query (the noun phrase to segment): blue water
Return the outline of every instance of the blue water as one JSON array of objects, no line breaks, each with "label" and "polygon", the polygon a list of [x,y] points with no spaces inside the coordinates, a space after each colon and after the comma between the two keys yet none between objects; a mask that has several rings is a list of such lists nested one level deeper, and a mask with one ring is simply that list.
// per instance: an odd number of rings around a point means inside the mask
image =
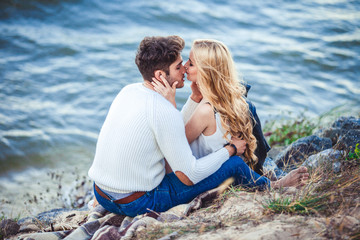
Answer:
[{"label": "blue water", "polygon": [[[301,0],[206,1],[147,1],[53,0],[1,0],[0,5],[0,187],[1,195],[10,197],[4,200],[14,204],[19,192],[29,189],[33,192],[42,191],[35,187],[36,183],[49,180],[46,172],[58,170],[67,172],[71,169],[85,175],[94,153],[97,136],[112,101],[120,89],[127,84],[142,81],[134,61],[137,46],[144,36],[176,34],[184,38],[187,43],[182,55],[187,60],[192,41],[198,38],[214,38],[222,41],[231,49],[239,73],[252,87],[248,97],[256,104],[262,122],[271,118],[304,111],[312,117],[344,104],[358,107],[360,103],[360,2],[340,0]],[[190,92],[189,83],[177,93],[178,108],[181,108]]]}]

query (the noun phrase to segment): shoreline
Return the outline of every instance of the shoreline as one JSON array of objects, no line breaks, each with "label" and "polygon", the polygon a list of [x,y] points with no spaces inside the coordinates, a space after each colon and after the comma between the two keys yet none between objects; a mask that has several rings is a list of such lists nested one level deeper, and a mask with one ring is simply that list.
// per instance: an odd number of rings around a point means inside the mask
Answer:
[{"label": "shoreline", "polygon": [[[33,216],[52,208],[69,208],[75,205],[80,205],[84,203],[76,203],[76,201],[82,201],[80,195],[86,195],[86,192],[92,191],[92,185],[86,174],[88,169],[73,169],[69,168],[65,169],[39,169],[33,168],[29,173],[27,170],[16,173],[15,176],[0,183],[14,189],[18,188],[17,184],[21,184],[21,180],[27,183],[26,188],[20,195],[19,191],[13,192],[7,192],[0,200],[3,206],[0,212],[2,218],[22,218],[28,216]],[[315,122],[319,126],[325,127],[330,125],[330,123],[340,116],[346,116],[355,115],[355,113],[360,114],[360,108],[349,104],[345,104],[332,109],[322,114],[315,118],[308,118],[300,113],[297,117],[268,120],[263,124],[263,132],[272,131],[271,127],[279,128],[279,124],[290,125],[301,116],[306,124]],[[19,211],[11,209],[14,202],[17,204],[22,204],[23,208]],[[278,147],[274,145],[269,153],[273,155]],[[36,181],[28,181],[28,179],[37,179],[42,178],[42,182]],[[77,194],[75,189],[83,189],[80,194]],[[19,196],[23,201],[14,201],[11,199],[19,199]],[[273,125],[274,121],[278,125]],[[90,159],[88,165],[92,162]],[[26,190],[30,190],[30,192],[26,192]],[[14,208],[19,208],[14,205]],[[267,139],[269,143],[269,137]],[[271,156],[274,158],[277,156]],[[86,184],[83,183],[85,180]]]},{"label": "shoreline", "polygon": [[[360,236],[360,211],[357,207],[360,203],[360,199],[355,193],[360,192],[360,133],[360,115],[356,117],[342,117],[336,120],[330,127],[317,130],[316,135],[300,138],[288,146],[284,146],[280,152],[272,155],[276,164],[276,169],[269,169],[275,171],[279,168],[285,171],[292,167],[287,163],[286,167],[279,167],[279,162],[287,151],[293,152],[292,157],[300,161],[296,164],[307,165],[312,176],[309,185],[301,189],[290,188],[260,192],[250,192],[241,188],[231,187],[218,197],[191,214],[189,218],[181,219],[173,224],[157,225],[144,229],[138,229],[133,233],[141,239],[147,239],[154,234],[158,237],[163,236],[164,228],[170,233],[181,232],[180,239],[187,239],[186,236],[195,237],[201,239],[214,239],[221,232],[233,240],[241,232],[245,236],[257,239],[270,233],[270,240],[280,233],[273,228],[283,229],[283,237],[291,236],[295,232],[306,239],[310,239],[316,234],[321,240],[331,236]],[[55,224],[59,217],[83,216],[92,211],[86,206],[92,197],[91,183],[84,177],[73,186],[73,208],[59,208],[43,212],[33,217],[28,217],[17,219],[15,225],[24,230],[20,233],[24,234],[28,231],[41,231],[46,226]],[[323,139],[327,144],[318,143],[321,148],[315,153],[295,150],[299,143],[314,144],[316,138]],[[328,151],[328,143],[333,151],[343,151],[340,157],[335,157],[327,153],[325,160],[321,153]],[[30,229],[25,227],[29,222],[38,226]],[[339,182],[337,185],[328,184],[329,181]],[[309,162],[310,156],[316,158],[315,165],[313,160]],[[214,216],[221,221],[213,223]],[[306,228],[300,227],[299,223],[305,224]],[[340,166],[335,169],[334,165],[338,162]],[[244,227],[244,224],[249,226],[250,230]],[[182,227],[177,226],[180,222]],[[2,222],[9,220],[5,218]],[[330,143],[335,140],[335,144]],[[210,221],[210,226],[206,221]],[[234,230],[232,226],[237,226]],[[36,223],[41,222],[40,226]],[[191,224],[187,224],[190,220]]]}]

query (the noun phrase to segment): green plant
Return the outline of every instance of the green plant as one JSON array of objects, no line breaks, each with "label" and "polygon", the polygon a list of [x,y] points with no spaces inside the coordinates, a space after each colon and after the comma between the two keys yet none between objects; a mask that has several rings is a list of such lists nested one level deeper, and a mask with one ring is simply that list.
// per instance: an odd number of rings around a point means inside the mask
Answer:
[{"label": "green plant", "polygon": [[313,122],[305,117],[302,112],[299,116],[290,119],[274,120],[265,123],[264,129],[265,135],[268,141],[271,146],[278,145],[288,145],[297,140],[304,137],[311,135],[316,126]]},{"label": "green plant", "polygon": [[355,147],[354,152],[349,152],[347,157],[346,160],[360,159],[360,152],[359,143],[357,143]]},{"label": "green plant", "polygon": [[264,208],[269,210],[270,212],[277,213],[287,213],[305,215],[313,214],[327,207],[324,204],[326,197],[327,196],[316,196],[312,197],[308,196],[306,197],[298,200],[292,199],[288,197],[281,199],[282,198],[268,200],[263,206]]},{"label": "green plant", "polygon": [[4,216],[6,215],[2,212],[0,216],[0,223],[2,220],[11,219],[17,222],[18,221],[21,219],[21,214],[20,213],[15,217],[10,217],[10,218],[6,216]]}]

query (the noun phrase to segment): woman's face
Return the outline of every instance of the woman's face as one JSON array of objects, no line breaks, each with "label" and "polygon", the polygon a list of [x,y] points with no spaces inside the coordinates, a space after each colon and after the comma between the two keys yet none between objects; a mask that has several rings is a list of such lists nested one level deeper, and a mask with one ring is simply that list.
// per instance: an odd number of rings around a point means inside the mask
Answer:
[{"label": "woman's face", "polygon": [[188,61],[184,64],[186,70],[187,78],[190,81],[196,83],[197,79],[197,67],[193,57],[193,53],[191,50],[190,53]]}]

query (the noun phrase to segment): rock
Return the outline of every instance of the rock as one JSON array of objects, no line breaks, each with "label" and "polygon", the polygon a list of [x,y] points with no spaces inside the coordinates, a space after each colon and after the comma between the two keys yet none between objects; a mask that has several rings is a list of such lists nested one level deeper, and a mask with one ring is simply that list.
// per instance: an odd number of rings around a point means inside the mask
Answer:
[{"label": "rock", "polygon": [[332,128],[325,129],[315,135],[317,135],[323,138],[327,138],[331,139],[333,147],[338,141],[339,137],[343,136],[344,135],[349,131],[347,130],[343,130],[338,128],[334,128],[330,127]]},{"label": "rock", "polygon": [[356,129],[360,130],[360,119],[356,119],[355,117],[341,117],[333,123],[332,127],[336,128],[340,128],[345,130],[349,130]]},{"label": "rock", "polygon": [[333,170],[335,173],[339,173],[341,169],[341,162],[336,162],[334,163],[333,164]]},{"label": "rock", "polygon": [[28,223],[30,224],[22,224],[20,227],[19,232],[24,233],[29,232],[33,232],[40,231],[41,229],[40,227],[33,223]]},{"label": "rock", "polygon": [[180,234],[176,231],[174,232],[173,232],[157,240],[169,240],[174,239]]},{"label": "rock", "polygon": [[276,157],[275,162],[279,168],[284,168],[285,166],[291,168],[296,164],[304,162],[309,156],[317,153],[323,150],[328,149],[332,147],[332,141],[328,138],[321,138],[315,135],[310,136],[299,139],[293,143],[289,146],[282,152]]},{"label": "rock", "polygon": [[43,212],[37,215],[35,218],[39,221],[43,223],[48,225],[52,223],[53,223],[54,219],[60,214],[66,212],[71,211],[71,209],[65,209],[61,208],[59,209],[53,209],[49,211]]},{"label": "rock", "polygon": [[[273,181],[281,178],[285,176],[287,173],[285,172],[277,166],[275,162],[272,158],[268,157],[265,160],[263,167],[264,171],[264,173],[268,173],[266,174],[265,174],[269,179]],[[272,174],[273,172],[275,178],[271,178]]]},{"label": "rock", "polygon": [[351,130],[349,131],[338,139],[338,141],[335,146],[334,148],[341,150],[354,150],[356,146],[357,143],[360,143],[360,130],[356,130]]},{"label": "rock", "polygon": [[340,226],[346,229],[352,230],[353,229],[358,225],[359,225],[360,221],[355,218],[351,216],[345,216],[342,221]]},{"label": "rock", "polygon": [[338,226],[341,231],[344,229],[351,230],[355,229],[360,223],[355,217],[349,216],[339,216],[341,215],[333,217],[330,221],[330,225],[331,224],[334,226]]},{"label": "rock", "polygon": [[272,146],[270,150],[267,153],[267,157],[270,157],[271,159],[275,159],[278,154],[282,152],[282,151],[286,149],[286,146],[280,146],[274,145],[276,146]]},{"label": "rock", "polygon": [[307,158],[307,159],[302,165],[307,167],[314,168],[315,168],[322,164],[327,163],[332,163],[339,160],[344,156],[345,152],[343,151],[331,149],[327,149],[323,151],[322,151]]},{"label": "rock", "polygon": [[20,228],[20,225],[15,221],[11,219],[5,219],[1,221],[0,226],[0,236],[6,238],[13,235],[17,234]]},{"label": "rock", "polygon": [[332,124],[332,127],[322,130],[317,134],[319,137],[330,138],[335,149],[341,150],[345,150],[354,149],[357,143],[360,143],[360,120],[353,117],[341,117]]}]

